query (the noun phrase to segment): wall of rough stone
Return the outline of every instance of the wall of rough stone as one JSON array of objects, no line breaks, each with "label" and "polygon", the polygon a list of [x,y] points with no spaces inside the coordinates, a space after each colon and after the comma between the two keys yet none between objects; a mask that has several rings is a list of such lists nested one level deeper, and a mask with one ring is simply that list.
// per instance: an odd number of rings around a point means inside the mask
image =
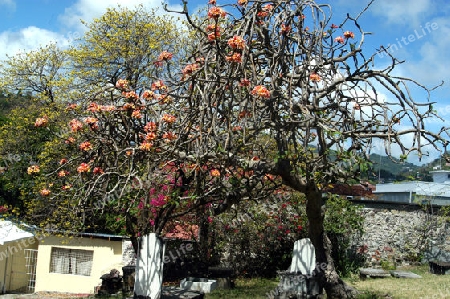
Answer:
[{"label": "wall of rough stone", "polygon": [[384,262],[395,263],[396,265],[427,261],[430,260],[439,260],[450,261],[450,225],[441,217],[425,211],[418,209],[368,208],[364,208],[362,211],[365,220],[364,225],[364,236],[354,239],[354,249],[365,256],[368,266],[377,266]]}]

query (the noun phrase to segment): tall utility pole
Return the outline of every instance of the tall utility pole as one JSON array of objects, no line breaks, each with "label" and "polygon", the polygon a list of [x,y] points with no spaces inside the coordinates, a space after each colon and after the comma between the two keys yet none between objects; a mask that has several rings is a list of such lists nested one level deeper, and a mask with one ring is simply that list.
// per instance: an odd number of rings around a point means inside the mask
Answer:
[{"label": "tall utility pole", "polygon": [[381,155],[379,155],[379,165],[378,178],[378,182],[380,185],[381,181]]}]

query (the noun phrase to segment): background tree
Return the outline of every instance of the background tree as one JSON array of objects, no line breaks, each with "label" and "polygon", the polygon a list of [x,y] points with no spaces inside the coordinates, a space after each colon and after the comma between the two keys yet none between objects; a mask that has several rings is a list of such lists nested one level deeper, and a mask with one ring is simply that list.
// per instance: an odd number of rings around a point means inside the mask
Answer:
[{"label": "background tree", "polygon": [[[34,185],[33,178],[28,172],[28,168],[37,165],[42,152],[58,138],[57,134],[60,130],[60,122],[64,120],[63,110],[65,89],[62,83],[64,77],[63,73],[67,62],[67,56],[54,43],[38,50],[9,57],[1,63],[0,70],[1,79],[0,87],[3,91],[2,104],[2,112],[0,126],[0,160],[2,171],[0,179],[2,186],[2,197],[5,202],[14,208],[15,213],[21,216],[25,214],[25,202],[35,197],[32,190]],[[35,131],[35,121],[45,125],[45,129]],[[38,167],[33,171],[39,171]]]}]

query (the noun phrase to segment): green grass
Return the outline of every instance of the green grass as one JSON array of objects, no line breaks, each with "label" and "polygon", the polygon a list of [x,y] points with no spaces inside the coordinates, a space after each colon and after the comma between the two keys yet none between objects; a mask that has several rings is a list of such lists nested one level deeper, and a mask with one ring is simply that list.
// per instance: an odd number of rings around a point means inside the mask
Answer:
[{"label": "green grass", "polygon": [[[429,273],[427,264],[422,266],[397,268],[397,270],[411,271],[423,277],[419,279],[403,279],[391,277],[391,278],[368,279],[362,280],[356,275],[351,278],[344,279],[345,282],[357,289],[360,293],[359,299],[422,299],[434,298],[439,299],[450,298],[450,275],[436,275]],[[236,279],[236,288],[229,290],[216,290],[204,297],[207,299],[229,298],[250,299],[267,299],[267,294],[274,290],[278,284],[277,279]]]},{"label": "green grass", "polygon": [[416,267],[408,267],[398,268],[397,270],[411,271],[423,277],[419,279],[410,279],[396,278],[392,277],[388,278],[368,279],[362,280],[355,276],[353,279],[344,279],[348,284],[354,287],[361,292],[360,299],[379,299],[383,298],[402,299],[407,299],[450,298],[450,275],[437,275],[429,273],[427,265]]},{"label": "green grass", "polygon": [[266,279],[254,278],[252,279],[237,279],[235,283],[235,288],[230,290],[215,290],[210,293],[205,295],[205,299],[212,299],[225,298],[230,299],[234,298],[245,299],[267,299],[267,293],[268,293],[275,289],[279,282],[275,279]]}]

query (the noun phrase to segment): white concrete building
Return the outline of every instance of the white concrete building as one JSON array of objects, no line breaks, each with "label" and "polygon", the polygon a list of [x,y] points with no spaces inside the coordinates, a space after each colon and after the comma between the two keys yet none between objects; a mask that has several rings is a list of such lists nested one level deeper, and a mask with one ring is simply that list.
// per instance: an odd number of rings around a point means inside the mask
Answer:
[{"label": "white concrete building", "polygon": [[433,175],[433,182],[415,181],[401,182],[397,183],[379,184],[376,185],[376,190],[372,192],[375,196],[375,200],[388,202],[414,204],[429,203],[433,205],[450,205],[450,170],[437,170],[429,172]]}]

